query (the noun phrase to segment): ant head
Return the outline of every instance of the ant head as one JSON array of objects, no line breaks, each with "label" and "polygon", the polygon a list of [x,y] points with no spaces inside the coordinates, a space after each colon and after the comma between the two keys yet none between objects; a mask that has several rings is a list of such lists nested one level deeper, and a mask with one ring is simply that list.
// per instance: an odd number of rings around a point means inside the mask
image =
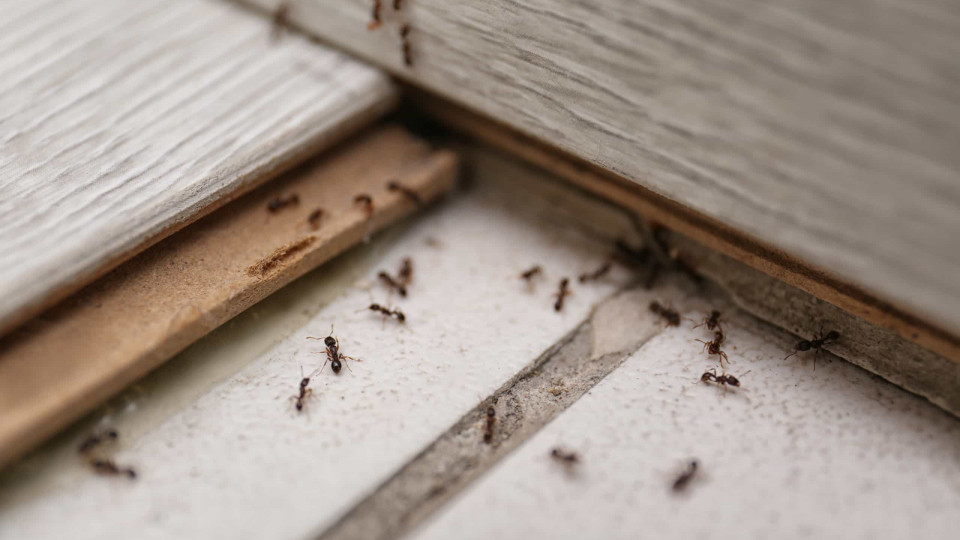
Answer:
[{"label": "ant head", "polygon": [[831,331],[826,335],[825,339],[830,340],[837,340],[839,337],[839,333],[836,331]]},{"label": "ant head", "polygon": [[328,347],[333,347],[337,346],[336,339],[331,336],[327,336],[324,340],[325,345]]},{"label": "ant head", "polygon": [[117,439],[118,437],[118,432],[115,430],[111,429],[105,434],[111,439]]},{"label": "ant head", "polygon": [[489,407],[486,412],[486,414],[488,417],[492,417],[496,415],[495,410],[493,407]]},{"label": "ant head", "polygon": [[804,340],[803,340],[799,342],[797,346],[797,350],[802,351],[807,351],[810,349],[811,345],[810,341]]},{"label": "ant head", "polygon": [[305,377],[301,380],[300,385],[300,387],[303,388],[307,387],[309,385],[310,379],[309,377]]},{"label": "ant head", "polygon": [[405,316],[403,313],[399,312],[397,312],[397,319],[401,322],[405,322]]},{"label": "ant head", "polygon": [[717,310],[712,310],[711,313],[711,318],[716,319],[720,317],[721,316],[721,312]]},{"label": "ant head", "polygon": [[376,303],[371,303],[369,307],[370,310],[380,310],[381,308],[380,304]]},{"label": "ant head", "polygon": [[703,373],[700,380],[702,382],[707,382],[714,376],[714,374],[708,371]]}]

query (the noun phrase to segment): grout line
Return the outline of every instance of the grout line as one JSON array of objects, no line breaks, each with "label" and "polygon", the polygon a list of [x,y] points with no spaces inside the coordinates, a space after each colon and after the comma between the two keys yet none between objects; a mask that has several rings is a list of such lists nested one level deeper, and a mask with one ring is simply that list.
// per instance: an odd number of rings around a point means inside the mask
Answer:
[{"label": "grout line", "polygon": [[[480,402],[434,442],[327,529],[315,536],[324,540],[396,538],[406,534],[585,394],[651,338],[663,330],[657,321],[643,314],[634,327],[618,329],[633,340],[622,349],[593,358],[597,339],[594,324],[602,310],[635,309],[636,295],[649,293],[624,289],[597,305],[589,317],[491,395]],[[487,409],[494,406],[496,419],[491,444],[484,444],[484,425]]]}]

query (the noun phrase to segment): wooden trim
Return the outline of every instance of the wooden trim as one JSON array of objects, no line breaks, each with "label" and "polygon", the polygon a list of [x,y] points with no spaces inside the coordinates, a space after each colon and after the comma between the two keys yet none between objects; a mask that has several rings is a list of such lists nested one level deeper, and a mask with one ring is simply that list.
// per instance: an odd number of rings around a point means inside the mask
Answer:
[{"label": "wooden trim", "polygon": [[834,277],[828,273],[772,247],[744,233],[660,195],[640,185],[517,131],[508,126],[436,96],[408,87],[405,99],[417,110],[443,124],[464,132],[547,170],[561,178],[630,212],[639,214],[697,241],[705,246],[730,256],[876,325],[894,331],[904,338],[956,362],[960,362],[960,338],[904,309],[883,300],[856,286]]}]

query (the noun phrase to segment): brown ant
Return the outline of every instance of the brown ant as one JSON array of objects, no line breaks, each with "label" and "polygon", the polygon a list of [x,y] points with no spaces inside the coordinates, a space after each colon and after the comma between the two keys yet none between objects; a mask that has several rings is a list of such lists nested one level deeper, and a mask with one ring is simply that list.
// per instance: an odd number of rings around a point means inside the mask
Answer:
[{"label": "brown ant", "polygon": [[401,297],[407,297],[407,290],[405,285],[391,276],[385,271],[380,271],[378,274],[378,278],[386,285],[390,288],[397,291]]},{"label": "brown ant", "polygon": [[402,0],[394,0],[393,3],[393,9],[397,11],[401,11],[402,9]]},{"label": "brown ant", "polygon": [[371,303],[368,307],[369,310],[380,313],[387,317],[395,317],[399,323],[405,323],[406,318],[404,314],[398,309],[394,309],[392,310],[377,303]]},{"label": "brown ant", "polygon": [[354,199],[354,203],[362,208],[365,212],[368,218],[373,215],[374,209],[374,205],[373,200],[371,196],[367,194],[359,194]]},{"label": "brown ant", "polygon": [[681,492],[688,486],[698,470],[698,464],[697,460],[692,460],[689,464],[686,470],[681,473],[674,481],[672,485],[672,490],[675,492]]},{"label": "brown ant", "polygon": [[321,208],[317,208],[308,216],[307,220],[313,230],[318,229],[321,220],[325,214],[325,211]]},{"label": "brown ant", "polygon": [[275,213],[280,210],[289,206],[295,206],[299,204],[299,198],[297,194],[291,194],[285,197],[279,196],[275,197],[268,202],[267,206],[268,212]]},{"label": "brown ant", "polygon": [[715,333],[714,341],[705,341],[698,339],[695,340],[704,344],[703,349],[707,350],[709,355],[719,355],[721,366],[725,359],[729,364],[729,359],[725,352],[719,348],[724,340],[724,335],[719,331]]},{"label": "brown ant", "polygon": [[817,357],[822,351],[823,346],[829,343],[829,342],[838,340],[840,336],[837,331],[831,331],[824,335],[821,330],[818,338],[811,340],[801,340],[796,346],[795,351],[783,359],[785,360],[799,352],[805,352],[811,349],[815,349],[814,360],[814,369],[815,371]]},{"label": "brown ant", "polygon": [[133,468],[127,467],[120,467],[112,460],[104,458],[98,458],[90,461],[90,465],[97,474],[108,476],[117,476],[124,475],[131,479],[137,479],[137,474]]},{"label": "brown ant", "polygon": [[382,0],[374,0],[372,8],[371,17],[371,21],[367,25],[367,29],[370,31],[374,30],[378,28],[382,25],[381,15],[382,5]]},{"label": "brown ant", "polygon": [[408,67],[413,67],[413,60],[410,40],[409,40],[408,36],[411,29],[409,24],[404,24],[400,30],[400,34],[402,41],[402,49],[404,64]]},{"label": "brown ant", "polygon": [[273,14],[272,21],[271,40],[276,41],[280,39],[284,30],[290,26],[288,20],[292,2],[288,1],[282,1],[277,7]]},{"label": "brown ant", "polygon": [[493,407],[489,407],[486,411],[485,420],[485,426],[483,438],[484,443],[491,444],[494,434],[494,429],[496,421],[496,412]]},{"label": "brown ant", "polygon": [[590,281],[595,281],[599,279],[608,273],[612,268],[612,262],[608,261],[603,264],[603,265],[593,272],[581,274],[579,277],[579,282],[584,283]]},{"label": "brown ant", "polygon": [[563,278],[560,282],[558,291],[555,295],[557,299],[554,305],[555,312],[560,312],[563,308],[565,298],[571,294],[571,293],[568,287],[569,285],[569,278]]},{"label": "brown ant", "polygon": [[[704,372],[699,381],[705,383],[711,382],[724,387],[724,393],[726,393],[727,388],[730,386],[739,388],[742,385],[737,377],[722,372],[720,376],[716,375],[715,369],[711,369],[711,370]],[[749,371],[740,376],[747,375],[750,371]]]},{"label": "brown ant", "polygon": [[550,453],[550,457],[557,463],[563,466],[566,470],[568,474],[572,473],[575,466],[576,466],[581,462],[581,458],[579,454],[572,451],[568,451],[558,447],[554,447]]},{"label": "brown ant", "polygon": [[327,359],[317,372],[319,374],[329,361],[331,367],[335,374],[339,374],[342,368],[342,362],[348,359],[353,360],[360,360],[344,355],[340,351],[340,345],[338,339],[333,336],[333,325],[329,335],[323,338],[315,337],[307,337],[307,339],[322,340],[326,347],[326,351]]},{"label": "brown ant", "polygon": [[668,326],[679,326],[680,322],[680,316],[678,312],[662,305],[656,301],[652,301],[649,306],[649,310],[666,320]]},{"label": "brown ant", "polygon": [[103,432],[92,434],[85,438],[78,447],[78,453],[83,454],[88,454],[95,448],[107,442],[115,442],[119,436],[116,430],[111,429]]},{"label": "brown ant", "polygon": [[712,330],[717,330],[722,334],[722,328],[719,320],[721,316],[721,312],[717,310],[712,310],[709,316],[704,318],[702,322],[693,327],[694,329],[702,326],[706,325],[707,329]]},{"label": "brown ant", "polygon": [[[411,201],[417,205],[422,205],[423,201],[417,192],[403,185],[395,180],[391,180],[387,185],[388,190],[392,192],[399,192]],[[404,27],[408,29],[408,26]]]},{"label": "brown ant", "polygon": [[313,373],[309,376],[304,376],[301,365],[301,374],[302,378],[299,384],[299,395],[294,396],[295,402],[295,407],[298,412],[302,411],[305,405],[305,401],[312,393],[312,389],[308,388],[312,377],[316,372]]},{"label": "brown ant", "polygon": [[397,275],[400,283],[405,286],[412,283],[413,275],[413,271],[412,260],[408,257],[402,260],[400,268]]}]

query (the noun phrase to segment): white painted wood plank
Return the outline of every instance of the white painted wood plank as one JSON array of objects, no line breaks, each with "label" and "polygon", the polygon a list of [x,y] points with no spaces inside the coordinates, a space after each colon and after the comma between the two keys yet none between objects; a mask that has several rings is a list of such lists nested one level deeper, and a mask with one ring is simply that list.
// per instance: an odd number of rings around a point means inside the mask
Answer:
[{"label": "white painted wood plank", "polygon": [[223,200],[260,182],[291,160],[330,143],[388,109],[395,101],[395,89],[383,73],[299,37],[270,43],[268,22],[235,5],[207,0],[84,0],[41,4],[5,1],[0,7],[5,14],[0,29],[0,195],[0,330],[84,283],[155,239],[185,224]]},{"label": "white painted wood plank", "polygon": [[[403,77],[628,178],[864,288],[955,333],[960,333],[960,243],[960,84],[960,11],[952,0],[808,0],[739,0],[735,2],[658,0],[488,0],[465,3],[442,0],[408,0],[399,14],[383,1],[383,27],[368,32],[372,0],[294,0],[290,18],[310,32],[388,68]],[[409,22],[414,67],[404,67],[398,27]],[[278,0],[244,0],[272,10]]]},{"label": "white painted wood plank", "polygon": [[[689,326],[668,329],[650,341],[575,404],[489,472],[409,538],[413,540],[549,538],[553,539],[718,538],[950,538],[955,535],[955,514],[960,502],[960,471],[956,447],[960,426],[955,418],[845,362],[819,362],[815,372],[808,361],[782,361],[783,350],[791,345],[790,338],[754,321],[727,319],[724,323],[733,374],[744,374],[741,389],[727,392],[696,381],[711,364],[692,337],[706,338],[710,333]],[[677,496],[670,486],[689,459],[698,459],[699,472],[685,494]],[[583,462],[570,475],[550,458],[550,451],[557,446],[579,453]],[[643,298],[635,306],[642,313]]]},{"label": "white painted wood plank", "polygon": [[[270,322],[254,309],[242,332],[211,340],[229,346],[230,352],[219,359],[233,364],[282,332],[289,335],[216,386],[195,371],[218,371],[203,344],[182,375],[148,391],[138,404],[113,417],[128,443],[116,459],[137,465],[140,475],[135,483],[93,476],[77,459],[72,440],[44,482],[0,485],[0,530],[16,538],[59,536],[67,530],[75,539],[133,536],[140,538],[303,538],[330,525],[463,415],[581,322],[593,306],[629,277],[619,268],[608,282],[575,288],[562,314],[554,312],[552,296],[562,275],[574,277],[604,260],[606,247],[552,214],[552,201],[517,186],[517,167],[485,167],[482,174],[487,181],[423,219],[387,245],[375,245],[376,260],[355,288],[348,288],[325,268],[305,278],[313,284],[297,285],[316,300],[295,305],[307,310],[329,294],[337,297],[295,331],[272,329],[272,336],[264,338],[259,327]],[[327,335],[333,322],[343,353],[362,359],[335,376],[328,367],[311,381],[314,394],[304,414],[297,414],[289,398],[296,392],[303,368],[308,372],[323,364],[322,344],[304,337]],[[408,316],[403,328],[364,309],[372,300],[383,303],[388,297],[376,279],[378,269],[394,270],[407,255],[413,259],[415,274],[408,298],[391,300]],[[529,294],[517,275],[534,263],[542,264],[548,278]],[[197,392],[189,399],[168,399],[165,395],[185,392]],[[299,314],[282,303],[279,312]],[[154,406],[166,400],[171,410]],[[324,295],[308,292],[326,287]]]}]

